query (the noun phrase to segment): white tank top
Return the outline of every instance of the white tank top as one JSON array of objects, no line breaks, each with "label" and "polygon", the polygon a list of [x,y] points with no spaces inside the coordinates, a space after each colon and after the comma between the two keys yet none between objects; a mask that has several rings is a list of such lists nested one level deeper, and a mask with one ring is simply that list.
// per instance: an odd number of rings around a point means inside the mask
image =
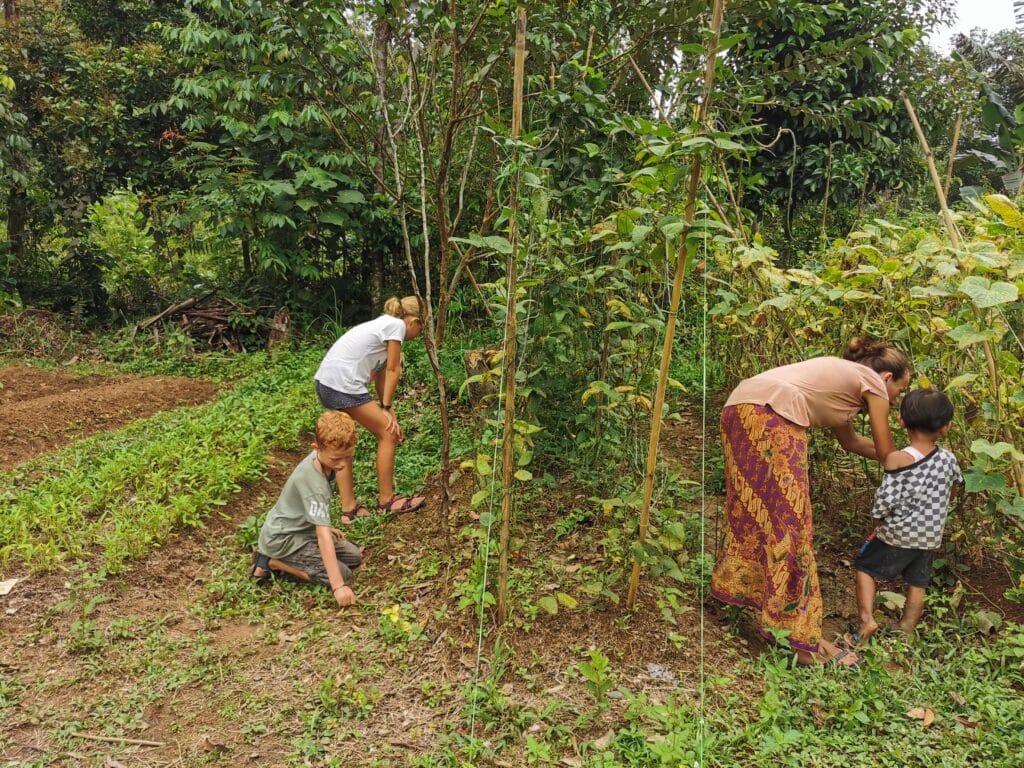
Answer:
[{"label": "white tank top", "polygon": [[925,458],[925,455],[920,451],[912,446],[908,446],[902,450],[907,453],[913,457],[915,461],[920,461]]}]

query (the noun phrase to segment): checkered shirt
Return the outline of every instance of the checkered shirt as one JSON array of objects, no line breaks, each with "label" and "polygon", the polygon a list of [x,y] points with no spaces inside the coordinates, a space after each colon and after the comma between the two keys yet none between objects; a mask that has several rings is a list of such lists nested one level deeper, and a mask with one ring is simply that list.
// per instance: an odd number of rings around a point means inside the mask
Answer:
[{"label": "checkered shirt", "polygon": [[876,493],[872,514],[878,520],[877,537],[892,546],[911,549],[934,549],[940,546],[948,512],[949,500],[953,484],[963,482],[961,471],[955,456],[944,448],[937,448],[929,454],[911,465],[890,471],[886,471],[882,482]]}]

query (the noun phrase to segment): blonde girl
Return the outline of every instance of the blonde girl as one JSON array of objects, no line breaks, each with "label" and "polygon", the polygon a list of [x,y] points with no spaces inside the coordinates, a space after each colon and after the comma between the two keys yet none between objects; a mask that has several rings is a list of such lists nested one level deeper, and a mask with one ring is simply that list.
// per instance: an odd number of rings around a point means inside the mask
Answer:
[{"label": "blonde girl", "polygon": [[[426,500],[421,496],[403,496],[394,494],[394,469],[396,448],[405,438],[393,406],[393,399],[401,373],[401,344],[419,336],[422,330],[422,310],[417,296],[391,297],[384,303],[384,313],[375,319],[353,327],[340,337],[328,351],[315,375],[317,396],[324,408],[345,412],[377,438],[378,512],[409,512],[420,508]],[[356,501],[351,464],[339,471],[337,481],[341,498],[342,522],[348,524],[356,518],[371,515],[371,510]],[[374,402],[367,387],[372,380],[378,400]]]}]

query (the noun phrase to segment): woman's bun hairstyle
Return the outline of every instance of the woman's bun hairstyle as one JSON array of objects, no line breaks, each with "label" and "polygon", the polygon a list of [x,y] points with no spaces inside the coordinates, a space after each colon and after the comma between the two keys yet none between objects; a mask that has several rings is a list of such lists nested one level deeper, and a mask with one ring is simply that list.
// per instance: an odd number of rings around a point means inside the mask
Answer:
[{"label": "woman's bun hairstyle", "polygon": [[901,350],[891,345],[887,342],[858,337],[854,337],[847,343],[844,359],[862,364],[880,373],[889,371],[895,379],[900,379],[913,374],[913,366],[908,356]]}]

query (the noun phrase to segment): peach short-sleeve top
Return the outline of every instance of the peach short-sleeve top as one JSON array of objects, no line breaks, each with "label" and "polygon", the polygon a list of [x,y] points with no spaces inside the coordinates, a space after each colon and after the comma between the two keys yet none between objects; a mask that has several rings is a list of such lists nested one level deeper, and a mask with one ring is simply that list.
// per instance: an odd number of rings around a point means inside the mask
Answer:
[{"label": "peach short-sleeve top", "polygon": [[770,406],[776,413],[800,426],[835,428],[850,423],[864,406],[866,392],[889,400],[885,384],[879,373],[864,365],[836,357],[821,357],[771,369],[744,380],[733,390],[725,405],[750,404]]}]

